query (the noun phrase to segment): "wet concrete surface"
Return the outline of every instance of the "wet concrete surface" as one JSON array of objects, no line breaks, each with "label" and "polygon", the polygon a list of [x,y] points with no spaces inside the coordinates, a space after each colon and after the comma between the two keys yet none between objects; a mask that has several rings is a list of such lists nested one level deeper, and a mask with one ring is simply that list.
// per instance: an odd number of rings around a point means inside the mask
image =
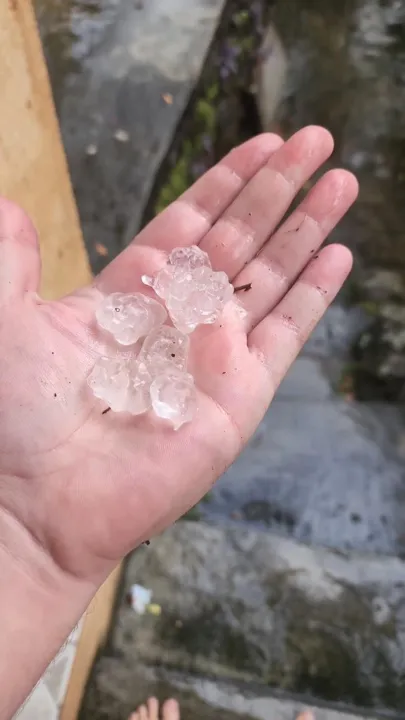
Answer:
[{"label": "wet concrete surface", "polygon": [[[401,428],[402,419],[400,413],[390,406],[367,406],[336,399],[307,400],[300,392],[296,401],[287,398],[274,401],[264,420],[247,448],[212,490],[207,501],[200,506],[202,517],[219,522],[227,517],[246,522],[316,545],[325,545],[344,551],[351,550],[399,555],[405,552],[404,520],[405,514],[405,486],[403,460],[398,457],[391,428]],[[318,387],[324,389],[323,379],[318,381]]]},{"label": "wet concrete surface", "polygon": [[[405,620],[405,567],[403,561],[372,556],[347,556],[331,551],[310,547],[266,533],[238,528],[211,527],[205,524],[182,522],[132,555],[126,570],[126,589],[136,582],[154,591],[152,601],[161,607],[160,614],[139,615],[123,601],[113,630],[109,652],[123,667],[158,666],[195,675],[258,683],[290,693],[301,693],[313,702],[344,703],[351,706],[405,712],[404,676]],[[100,680],[104,670],[102,664],[97,671],[98,688],[109,694],[108,681]]]},{"label": "wet concrete surface", "polygon": [[[225,0],[149,0],[140,3],[133,0],[56,3],[37,0],[37,12],[54,87],[62,133],[85,239],[93,269],[97,271],[131,239],[139,228],[157,172],[170,147],[175,131],[199,76],[208,48],[222,12]],[[104,247],[103,254],[97,253],[97,245]]]},{"label": "wet concrete surface", "polygon": [[344,167],[354,172],[360,181],[359,199],[338,231],[333,235],[354,249],[356,260],[354,282],[357,299],[367,305],[375,321],[370,335],[365,335],[355,354],[354,386],[359,399],[404,400],[405,386],[405,294],[403,290],[393,298],[393,292],[383,308],[378,293],[367,287],[367,279],[378,275],[383,269],[395,272],[397,284],[405,279],[405,256],[404,247],[405,207],[403,201],[405,185],[405,4],[400,0],[310,0],[296,0],[286,3],[280,0],[276,3],[272,17],[288,58],[288,69],[281,106],[274,126],[287,135],[308,123],[318,123],[330,129],[335,138],[335,150],[330,164]]},{"label": "wet concrete surface", "polygon": [[360,181],[360,197],[351,214],[351,225],[347,227],[347,242],[358,251],[366,265],[399,265],[405,269],[405,255],[402,242],[405,217],[403,203],[405,155],[405,115],[403,111],[405,99],[405,4],[396,0],[330,0],[327,4],[321,0],[293,0],[289,3],[276,2],[272,18],[288,53],[289,64],[279,121],[282,131],[289,133],[307,123],[323,124],[332,131],[335,139],[335,151],[332,162],[354,170]]}]

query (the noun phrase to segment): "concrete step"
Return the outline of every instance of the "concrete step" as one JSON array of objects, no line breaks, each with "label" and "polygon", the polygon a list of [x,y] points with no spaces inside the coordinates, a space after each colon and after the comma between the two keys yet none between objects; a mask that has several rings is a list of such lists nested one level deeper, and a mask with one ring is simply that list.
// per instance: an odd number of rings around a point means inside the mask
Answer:
[{"label": "concrete step", "polygon": [[[281,398],[274,401],[261,425],[246,449],[234,464],[222,477],[198,509],[202,517],[213,522],[224,521],[243,522],[312,544],[327,546],[344,552],[348,550],[399,555],[405,551],[405,477],[403,460],[398,453],[398,447],[403,446],[403,411],[390,405],[349,402],[337,399],[307,400],[302,393],[299,401],[291,401],[284,390]],[[297,363],[295,383],[298,391],[302,385],[300,372],[308,369],[308,359],[303,364]],[[319,392],[324,389],[319,382]]]},{"label": "concrete step", "polygon": [[[96,668],[90,706],[109,707],[123,697],[135,703],[134,674],[143,665],[217,679],[214,684],[202,686],[188,678],[182,687],[195,692],[221,706],[217,681],[246,682],[252,703],[241,703],[239,711],[253,717],[262,717],[267,706],[252,701],[278,688],[282,700],[292,693],[304,695],[306,701],[349,714],[349,707],[383,716],[385,710],[405,714],[405,563],[399,559],[353,554],[343,555],[330,550],[314,548],[253,529],[210,526],[204,523],[181,522],[132,555],[126,569],[125,591],[135,582],[153,590],[152,601],[160,606],[161,614],[138,614],[122,599],[112,634],[109,655]],[[266,718],[280,720],[278,715],[268,714]],[[109,719],[119,714],[112,712]]]},{"label": "concrete step", "polygon": [[[148,667],[137,664],[136,668],[118,658],[104,656],[98,663],[96,673],[81,714],[81,720],[121,720],[130,716],[130,713],[149,697],[158,697],[160,703],[173,696],[180,704],[182,720],[297,720],[302,712],[311,707],[317,720],[382,720],[382,715],[377,715],[372,711],[359,714],[355,709],[352,710],[315,705],[302,697],[287,698],[268,692],[265,688],[258,686],[253,689],[241,683],[220,681],[196,675],[174,672],[161,667]],[[396,717],[387,713],[387,717]]]}]

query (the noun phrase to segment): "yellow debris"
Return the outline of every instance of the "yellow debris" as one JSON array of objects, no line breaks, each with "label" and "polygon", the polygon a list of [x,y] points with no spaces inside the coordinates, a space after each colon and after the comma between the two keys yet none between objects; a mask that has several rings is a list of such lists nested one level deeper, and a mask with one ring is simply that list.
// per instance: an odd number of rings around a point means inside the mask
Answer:
[{"label": "yellow debris", "polygon": [[147,609],[149,613],[156,616],[160,616],[162,611],[162,609],[160,605],[158,604],[152,603],[148,605]]}]

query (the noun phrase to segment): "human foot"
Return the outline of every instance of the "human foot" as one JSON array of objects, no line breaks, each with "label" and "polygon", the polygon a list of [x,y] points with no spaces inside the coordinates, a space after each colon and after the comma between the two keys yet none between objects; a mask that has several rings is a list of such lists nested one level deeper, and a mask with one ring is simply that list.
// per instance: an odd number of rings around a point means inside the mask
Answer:
[{"label": "human foot", "polygon": [[142,705],[130,716],[129,720],[180,720],[180,711],[179,706],[176,700],[172,699],[167,700],[162,706],[160,714],[159,711],[159,703],[157,699],[152,697],[148,699],[146,705]]}]

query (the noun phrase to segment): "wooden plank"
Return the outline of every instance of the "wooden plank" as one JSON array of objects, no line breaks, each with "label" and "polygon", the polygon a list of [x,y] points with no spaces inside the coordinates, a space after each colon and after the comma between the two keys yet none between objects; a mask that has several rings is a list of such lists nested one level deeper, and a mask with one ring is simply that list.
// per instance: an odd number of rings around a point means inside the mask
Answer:
[{"label": "wooden plank", "polygon": [[32,6],[30,0],[1,0],[0,5],[0,193],[20,204],[28,213],[36,225],[40,238],[43,266],[41,293],[47,298],[59,297],[88,282],[90,272],[62,145],[45,64]]},{"label": "wooden plank", "polygon": [[68,688],[60,715],[59,720],[77,720],[86,684],[98,649],[105,639],[109,626],[122,566],[118,566],[101,588],[90,606],[87,612],[82,632],[79,641],[76,655],[69,682]]}]

